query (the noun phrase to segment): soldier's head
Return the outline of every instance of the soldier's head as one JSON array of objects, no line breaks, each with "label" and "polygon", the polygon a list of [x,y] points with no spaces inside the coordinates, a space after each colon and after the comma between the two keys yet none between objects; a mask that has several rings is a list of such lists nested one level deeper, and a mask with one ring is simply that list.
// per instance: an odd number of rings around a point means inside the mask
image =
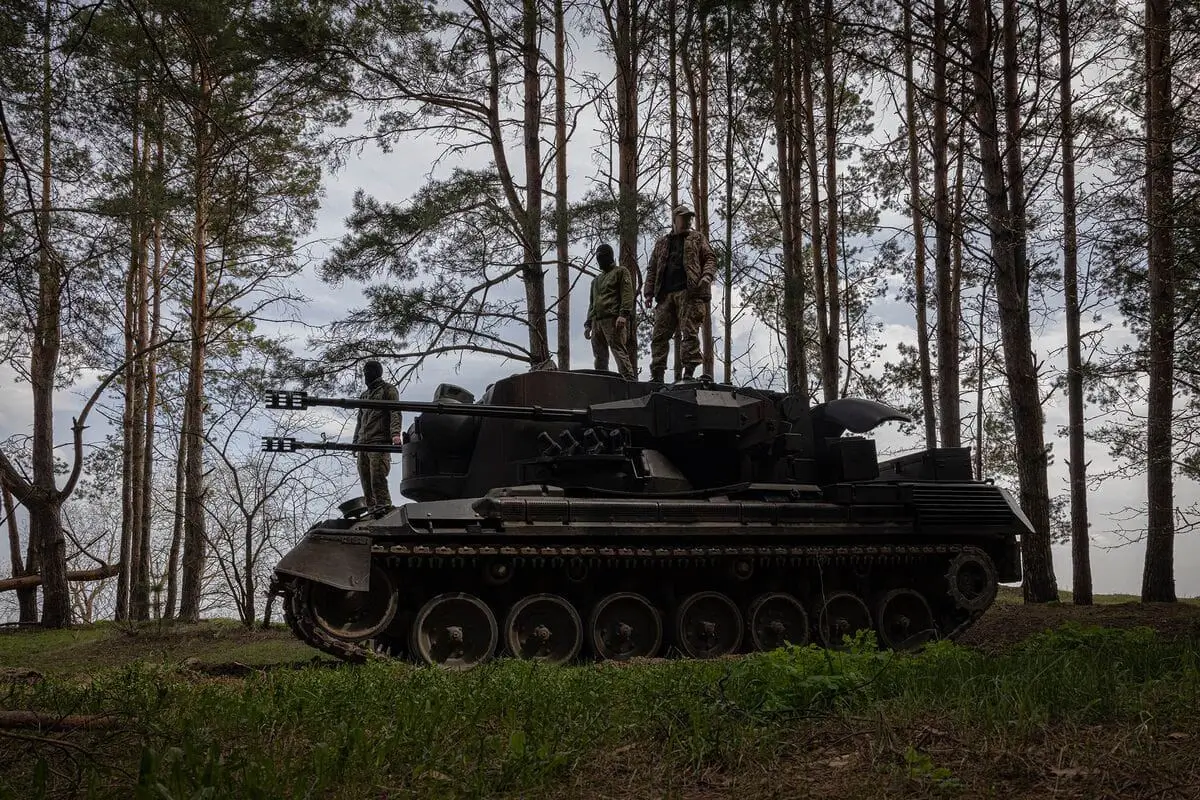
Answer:
[{"label": "soldier's head", "polygon": [[690,207],[685,204],[680,204],[674,209],[673,216],[673,228],[675,232],[681,232],[689,230],[693,225],[695,214]]},{"label": "soldier's head", "polygon": [[606,243],[602,243],[595,249],[595,256],[600,267],[605,270],[610,269],[615,263],[614,252],[612,247]]},{"label": "soldier's head", "polygon": [[369,360],[363,364],[363,375],[366,382],[369,385],[382,378],[383,371],[381,363],[375,360]]}]

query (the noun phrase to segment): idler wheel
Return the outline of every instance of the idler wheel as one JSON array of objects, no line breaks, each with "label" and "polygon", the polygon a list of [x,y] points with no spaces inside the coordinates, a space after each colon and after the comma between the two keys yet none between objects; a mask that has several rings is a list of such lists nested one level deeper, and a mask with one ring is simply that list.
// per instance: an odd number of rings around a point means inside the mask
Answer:
[{"label": "idler wheel", "polygon": [[889,591],[879,600],[876,611],[877,627],[881,643],[884,647],[894,650],[904,650],[914,648],[935,637],[937,632],[930,606],[923,596],[914,590],[901,588]]},{"label": "idler wheel", "polygon": [[843,647],[843,636],[853,637],[859,630],[869,630],[873,627],[869,609],[862,599],[852,592],[838,592],[828,597],[821,608],[818,623],[818,628],[822,641],[826,647],[836,649]]},{"label": "idler wheel", "polygon": [[739,609],[729,597],[719,592],[707,591],[693,594],[686,598],[676,612],[676,635],[679,646],[688,657],[703,659],[718,657],[734,652],[741,643],[743,632],[743,621]]},{"label": "idler wheel", "polygon": [[809,642],[810,635],[808,615],[799,601],[788,593],[767,593],[756,598],[749,608],[749,628],[754,648],[759,651],[770,651],[788,644],[803,646]]},{"label": "idler wheel", "polygon": [[412,632],[412,652],[425,663],[455,670],[467,670],[490,659],[498,642],[498,627],[491,609],[480,598],[464,593],[445,593],[432,598],[423,605],[415,617]]},{"label": "idler wheel", "polygon": [[523,598],[512,607],[506,618],[504,630],[506,644],[510,652],[516,657],[554,664],[564,664],[572,660],[579,652],[583,642],[583,627],[578,613],[569,601],[557,594],[535,594]]},{"label": "idler wheel", "polygon": [[392,622],[398,607],[397,593],[389,575],[377,565],[372,565],[369,576],[369,588],[365,591],[350,591],[315,582],[308,583],[308,602],[316,625],[333,637],[348,641],[357,641],[373,637],[384,631]]},{"label": "idler wheel", "polygon": [[951,560],[946,576],[950,596],[960,608],[969,611],[982,611],[988,608],[995,599],[998,589],[997,573],[990,557],[983,551],[977,548],[967,548]]},{"label": "idler wheel", "polygon": [[593,645],[600,658],[621,661],[639,657],[651,657],[658,651],[662,641],[662,625],[660,613],[644,596],[635,593],[622,592],[609,595],[600,600],[591,613],[589,626]]}]

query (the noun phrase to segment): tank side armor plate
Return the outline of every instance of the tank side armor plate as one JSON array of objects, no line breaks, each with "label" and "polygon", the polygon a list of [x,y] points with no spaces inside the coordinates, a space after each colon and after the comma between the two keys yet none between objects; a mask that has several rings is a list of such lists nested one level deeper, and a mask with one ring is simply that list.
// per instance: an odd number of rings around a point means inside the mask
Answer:
[{"label": "tank side armor plate", "polygon": [[364,591],[368,589],[371,560],[370,538],[363,536],[328,534],[310,532],[290,551],[283,557],[276,568],[277,572],[311,580],[344,590],[355,591]]}]

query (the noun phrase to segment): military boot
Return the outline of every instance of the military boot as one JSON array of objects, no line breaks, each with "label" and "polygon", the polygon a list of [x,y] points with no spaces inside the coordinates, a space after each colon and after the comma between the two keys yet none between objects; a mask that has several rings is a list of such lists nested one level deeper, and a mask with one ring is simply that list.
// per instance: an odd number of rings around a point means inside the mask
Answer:
[{"label": "military boot", "polygon": [[661,370],[652,370],[651,373],[650,382],[655,383],[664,383],[665,369]]},{"label": "military boot", "polygon": [[694,380],[694,374],[698,365],[692,364],[690,365],[686,365],[684,368],[681,380]]}]

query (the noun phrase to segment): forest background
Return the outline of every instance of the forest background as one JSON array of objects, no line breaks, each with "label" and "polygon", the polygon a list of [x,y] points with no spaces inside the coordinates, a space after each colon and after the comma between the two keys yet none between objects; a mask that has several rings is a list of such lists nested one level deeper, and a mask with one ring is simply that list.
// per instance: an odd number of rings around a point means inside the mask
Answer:
[{"label": "forest background", "polygon": [[[3,3],[4,208],[0,209],[0,449],[11,510],[0,576],[52,563],[106,577],[66,582],[65,608],[40,612],[80,620],[157,614],[262,616],[269,569],[312,520],[358,490],[349,457],[261,454],[260,435],[349,436],[348,414],[278,417],[261,409],[261,389],[288,385],[357,392],[359,363],[380,355],[405,397],[423,400],[448,381],[480,394],[491,380],[552,358],[574,368],[591,366],[583,334],[592,251],[601,240],[616,245],[621,262],[639,272],[677,201],[691,202],[718,255],[708,368],[719,380],[775,388],[807,383],[814,402],[837,395],[872,396],[913,412],[918,423],[877,433],[885,454],[955,438],[976,452],[976,470],[1018,490],[1042,535],[1033,544],[1040,600],[1057,587],[1073,588],[1069,470],[1068,342],[1080,343],[1092,569],[1098,591],[1200,595],[1200,543],[1190,534],[1198,496],[1195,415],[1196,3],[1176,3],[1165,25],[1147,23],[1162,5],[1072,2]],[[1068,303],[1064,276],[1065,209],[1078,227],[1078,299]],[[0,618],[30,617],[30,591],[0,593]],[[641,310],[638,363],[647,376],[648,314]],[[71,425],[94,395],[86,427],[73,453]],[[1163,103],[1148,102],[1165,71],[1173,79]],[[1155,531],[1157,554],[1145,576],[1147,530]],[[1061,80],[1062,32],[1071,82]]]}]

